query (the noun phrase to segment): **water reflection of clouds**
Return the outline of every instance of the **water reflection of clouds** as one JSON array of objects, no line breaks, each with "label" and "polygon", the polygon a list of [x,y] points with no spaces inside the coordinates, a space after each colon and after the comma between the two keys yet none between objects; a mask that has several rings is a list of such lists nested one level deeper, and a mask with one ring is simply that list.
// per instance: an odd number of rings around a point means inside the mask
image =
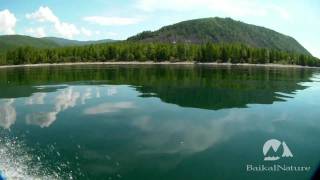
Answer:
[{"label": "water reflection of clouds", "polygon": [[[78,103],[86,104],[87,100],[94,98],[101,98],[100,88],[98,86],[94,89],[90,87],[85,88],[84,92],[81,92],[80,89],[76,89],[73,87],[68,87],[57,94],[54,100],[54,107],[52,111],[46,112],[34,112],[26,115],[26,122],[29,124],[37,125],[41,127],[41,128],[48,127],[56,121],[58,114],[70,108],[76,107]],[[93,114],[111,112],[115,112],[124,109],[132,108],[133,104],[130,102],[119,102],[113,104],[109,103],[101,104],[95,107],[87,109],[87,114]],[[31,105],[38,104],[44,104],[44,99],[47,95],[44,93],[35,93],[32,97],[28,98],[27,103]],[[110,94],[114,95],[117,94],[117,89],[114,87],[108,88],[106,90],[113,92]]]},{"label": "water reflection of clouds", "polygon": [[26,117],[26,121],[28,124],[32,124],[40,126],[41,128],[48,127],[57,119],[57,115],[61,112],[73,107],[76,106],[77,101],[80,97],[80,92],[75,91],[73,87],[69,87],[63,90],[56,96],[54,104],[54,110],[51,112],[35,112],[27,115]]},{"label": "water reflection of clouds", "polygon": [[134,103],[132,102],[126,101],[122,101],[124,102],[107,103],[100,104],[96,106],[85,109],[84,113],[89,115],[100,114],[115,112],[117,112],[126,109],[130,109],[135,108]]},{"label": "water reflection of clouds", "polygon": [[35,104],[44,104],[44,98],[45,98],[47,94],[45,93],[35,93],[35,94],[28,98],[27,97],[26,104],[30,105]]},{"label": "water reflection of clouds", "polygon": [[8,129],[15,123],[16,119],[16,111],[14,107],[13,108],[14,99],[10,99],[2,102],[0,102],[0,126],[6,129]]},{"label": "water reflection of clouds", "polygon": [[28,114],[26,117],[26,121],[28,124],[32,124],[40,126],[41,128],[48,127],[56,120],[58,112],[38,112],[40,113],[36,113]]},{"label": "water reflection of clouds", "polygon": [[97,86],[96,88],[96,98],[100,98],[101,97],[100,90]]},{"label": "water reflection of clouds", "polygon": [[118,92],[116,87],[111,87],[107,89],[107,95],[109,96],[113,96],[117,94]]},{"label": "water reflection of clouds", "polygon": [[81,97],[81,104],[85,104],[87,102],[85,101],[92,98],[92,89],[90,88],[86,88],[85,92]]},{"label": "water reflection of clouds", "polygon": [[[252,129],[257,128],[256,125],[246,126],[248,123],[247,121],[252,118],[250,113],[241,113],[241,111],[233,110],[223,116],[211,119],[200,120],[201,122],[190,120],[166,120],[164,119],[160,121],[147,116],[142,117],[133,121],[133,125],[149,135],[141,137],[138,141],[143,143],[146,148],[142,153],[193,153],[202,151],[218,143],[220,143],[228,139],[235,134]],[[230,128],[235,127],[237,128]]]},{"label": "water reflection of clouds", "polygon": [[59,112],[63,111],[67,109],[75,106],[79,97],[80,97],[80,92],[77,92],[73,87],[69,87],[66,89],[62,90],[60,94],[56,97],[55,104],[55,112]]},{"label": "water reflection of clouds", "polygon": [[[52,93],[52,94],[41,92],[35,93],[31,96],[25,99],[25,106],[26,104],[25,110],[34,105],[52,106],[49,102],[53,99],[53,107],[50,108],[51,110],[44,112],[40,110],[40,112],[36,111],[29,113],[25,116],[26,122],[28,124],[38,125],[43,128],[48,127],[53,124],[56,120],[58,114],[62,112],[67,110],[67,109],[75,107],[78,103],[85,104],[87,100],[94,98],[100,98],[101,96],[99,87],[95,88],[95,92],[91,87],[87,87],[82,93],[81,88],[77,89],[74,87],[67,87],[56,94]],[[15,99],[11,99],[7,100],[5,99],[0,101],[0,126],[6,129],[8,129],[15,123],[17,114],[14,105]],[[124,108],[129,104],[120,104],[115,105],[120,108]],[[46,87],[40,87],[44,89]],[[54,95],[54,97],[50,96]]]}]

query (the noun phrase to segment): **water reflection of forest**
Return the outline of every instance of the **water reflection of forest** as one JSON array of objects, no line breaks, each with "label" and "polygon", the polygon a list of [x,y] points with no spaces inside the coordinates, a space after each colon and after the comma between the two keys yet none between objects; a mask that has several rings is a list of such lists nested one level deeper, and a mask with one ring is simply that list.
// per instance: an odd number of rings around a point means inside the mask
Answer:
[{"label": "water reflection of forest", "polygon": [[[286,96],[282,94],[292,94],[297,90],[307,88],[300,83],[309,81],[313,73],[312,69],[286,68],[237,67],[187,66],[163,66],[159,65],[131,66],[91,66],[42,67],[30,68],[0,69],[0,98],[7,98],[28,97],[37,92],[51,92],[61,88],[65,88],[64,84],[84,84],[88,85],[107,84],[119,85],[121,84],[130,85],[134,87],[141,93],[140,97],[158,97],[164,102],[176,104],[180,106],[218,110],[217,109],[240,107],[245,107],[249,104],[270,104],[276,101],[284,101]],[[40,85],[60,85],[42,89]]]}]

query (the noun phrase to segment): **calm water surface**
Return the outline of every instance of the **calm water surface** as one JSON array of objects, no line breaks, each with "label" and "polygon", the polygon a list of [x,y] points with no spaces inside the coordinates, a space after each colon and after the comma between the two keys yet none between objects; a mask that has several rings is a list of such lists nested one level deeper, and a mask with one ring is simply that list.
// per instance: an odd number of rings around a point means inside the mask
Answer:
[{"label": "calm water surface", "polygon": [[[310,179],[320,162],[320,75],[317,69],[300,69],[244,67],[176,66],[144,65],[118,66],[86,65],[84,66],[50,67],[18,68],[0,69],[0,171],[9,178],[34,179],[107,179],[150,180],[157,179],[170,180],[255,179]],[[282,158],[276,161],[264,161],[263,146],[268,139],[277,139],[285,142],[293,154],[292,158]],[[246,172],[247,164],[271,166],[275,164],[299,166],[309,166],[310,170],[306,172]]]}]

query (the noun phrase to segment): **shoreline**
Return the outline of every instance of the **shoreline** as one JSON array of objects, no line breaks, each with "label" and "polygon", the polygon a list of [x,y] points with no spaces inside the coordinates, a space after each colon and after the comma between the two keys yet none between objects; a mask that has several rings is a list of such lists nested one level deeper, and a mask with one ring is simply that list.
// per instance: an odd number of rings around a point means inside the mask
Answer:
[{"label": "shoreline", "polygon": [[235,64],[229,63],[223,63],[211,62],[205,63],[189,61],[175,62],[165,61],[161,62],[147,61],[143,62],[135,61],[120,61],[118,62],[82,62],[62,63],[55,63],[51,64],[49,63],[31,64],[11,65],[0,65],[0,69],[8,68],[27,67],[36,67],[57,66],[66,66],[87,65],[200,65],[221,66],[245,66],[262,67],[266,67],[287,68],[313,68],[318,69],[319,67],[303,66],[299,65],[281,64],[275,64],[271,63],[265,64],[259,64],[239,63]]}]

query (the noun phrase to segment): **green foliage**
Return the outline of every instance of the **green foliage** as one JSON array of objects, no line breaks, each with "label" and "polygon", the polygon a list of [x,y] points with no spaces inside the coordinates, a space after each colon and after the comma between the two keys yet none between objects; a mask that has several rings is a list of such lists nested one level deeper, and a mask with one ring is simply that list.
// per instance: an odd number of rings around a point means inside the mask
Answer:
[{"label": "green foliage", "polygon": [[24,64],[47,63],[79,62],[114,61],[153,61],[157,62],[166,61],[185,61],[208,62],[219,62],[242,63],[256,63],[260,64],[269,63],[298,64],[296,65],[320,66],[320,62],[317,58],[307,55],[268,49],[264,48],[254,48],[240,44],[216,44],[212,43],[200,44],[180,43],[176,44],[172,43],[145,43],[123,42],[116,43],[111,43],[69,47],[44,49],[29,47],[22,47],[9,51],[5,54],[0,55],[0,64]]},{"label": "green foliage", "polygon": [[164,27],[154,32],[146,31],[128,38],[129,41],[157,42],[178,43],[182,43],[189,42],[201,44],[209,42],[218,43],[240,43],[248,45],[252,47],[274,49],[283,51],[296,52],[303,54],[310,55],[310,53],[293,38],[279,33],[275,31],[266,28],[248,24],[228,18],[217,18],[205,18],[186,21]]},{"label": "green foliage", "polygon": [[132,39],[136,40],[141,40],[154,37],[155,35],[155,33],[151,31],[144,31],[140,33],[135,37],[131,39],[134,40]]},{"label": "green foliage", "polygon": [[5,54],[1,53],[0,54],[0,65],[6,65],[6,63],[7,65],[6,58]]}]

